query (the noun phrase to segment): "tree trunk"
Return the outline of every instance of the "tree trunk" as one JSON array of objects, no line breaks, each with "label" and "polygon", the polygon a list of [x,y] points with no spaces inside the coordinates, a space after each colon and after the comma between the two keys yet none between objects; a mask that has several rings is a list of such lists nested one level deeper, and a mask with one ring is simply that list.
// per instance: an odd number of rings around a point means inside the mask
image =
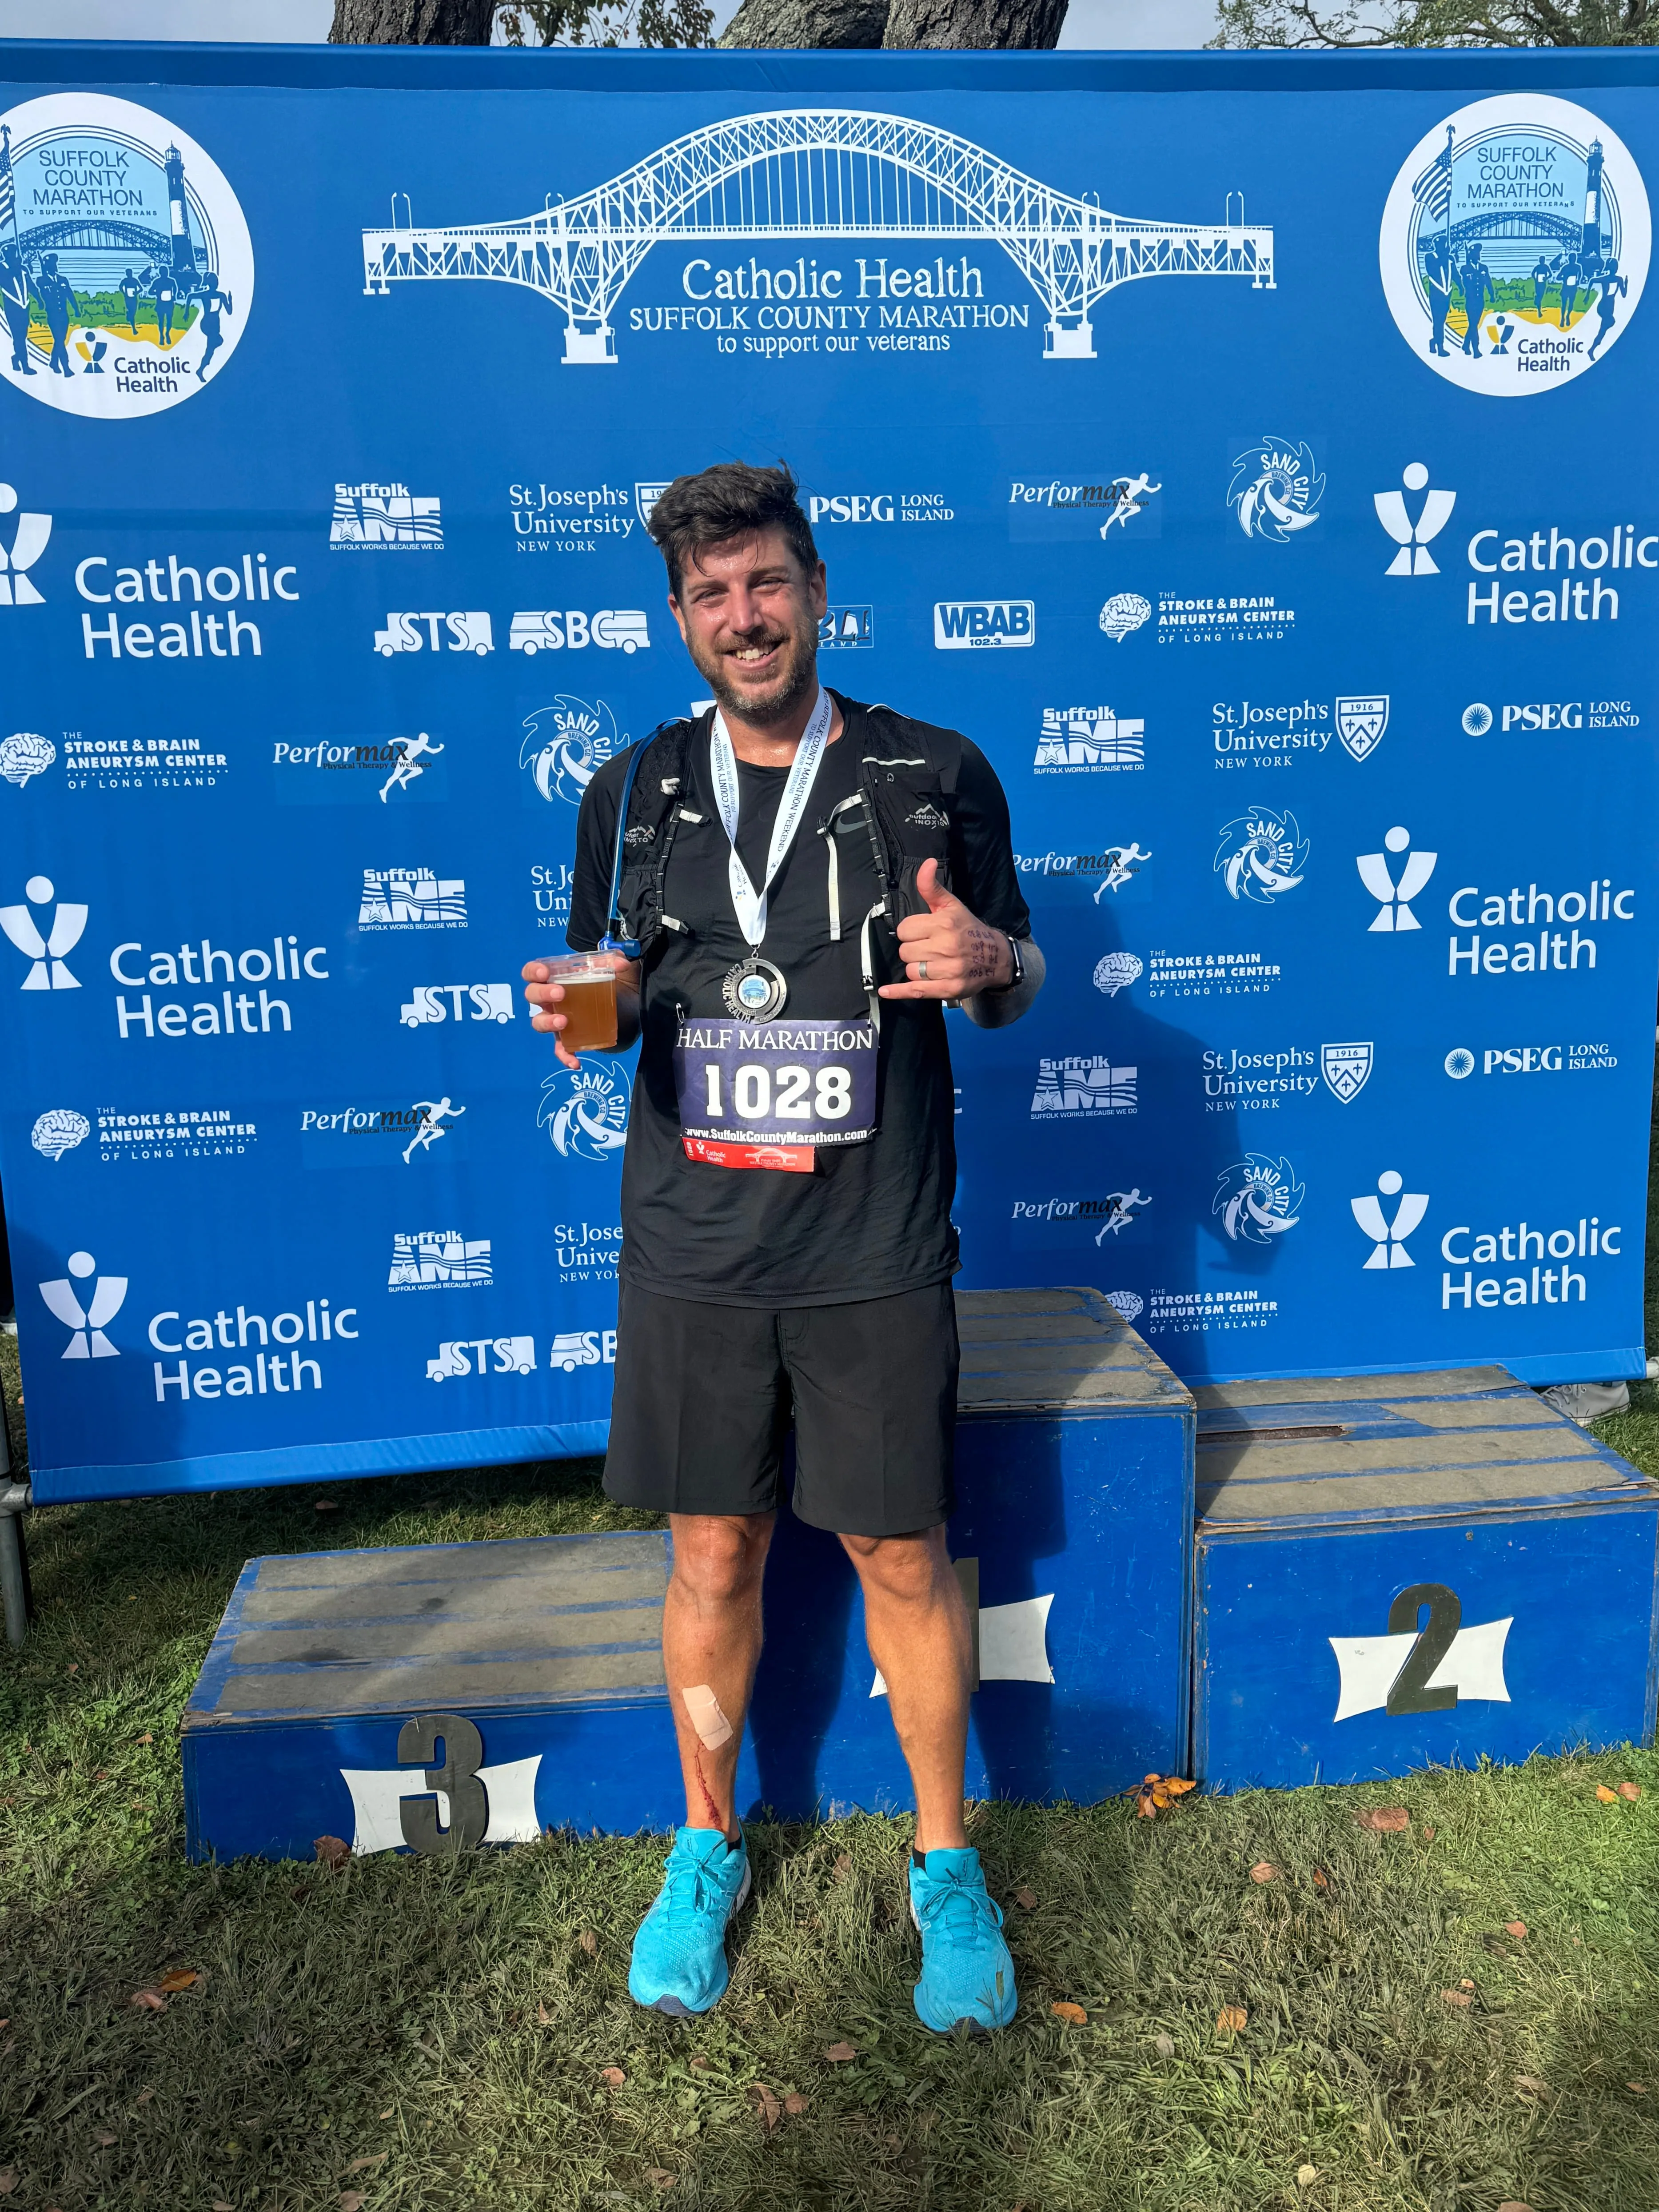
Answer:
[{"label": "tree trunk", "polygon": [[489,45],[498,0],[336,0],[329,42],[343,44]]},{"label": "tree trunk", "polygon": [[844,48],[848,47],[1048,49],[1057,45],[1069,0],[744,0],[718,43],[723,47]]}]

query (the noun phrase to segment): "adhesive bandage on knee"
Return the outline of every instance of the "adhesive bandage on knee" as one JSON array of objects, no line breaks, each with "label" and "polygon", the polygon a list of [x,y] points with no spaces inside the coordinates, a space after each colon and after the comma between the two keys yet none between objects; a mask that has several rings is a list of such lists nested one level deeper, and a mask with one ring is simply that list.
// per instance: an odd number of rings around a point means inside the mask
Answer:
[{"label": "adhesive bandage on knee", "polygon": [[701,1685],[683,1688],[682,1696],[691,1723],[702,1746],[711,1750],[720,1747],[732,1740],[734,1732],[710,1686]]}]

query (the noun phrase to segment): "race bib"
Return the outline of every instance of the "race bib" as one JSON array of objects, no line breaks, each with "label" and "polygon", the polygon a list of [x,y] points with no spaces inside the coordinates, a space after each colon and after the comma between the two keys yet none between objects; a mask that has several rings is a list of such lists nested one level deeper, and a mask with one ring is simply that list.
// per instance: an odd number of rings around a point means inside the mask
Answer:
[{"label": "race bib", "polygon": [[871,1020],[779,1019],[748,1024],[726,1018],[686,1017],[681,1020],[673,1055],[684,1150],[691,1159],[726,1167],[811,1173],[818,1146],[843,1146],[866,1141],[876,1133],[877,1036]]}]

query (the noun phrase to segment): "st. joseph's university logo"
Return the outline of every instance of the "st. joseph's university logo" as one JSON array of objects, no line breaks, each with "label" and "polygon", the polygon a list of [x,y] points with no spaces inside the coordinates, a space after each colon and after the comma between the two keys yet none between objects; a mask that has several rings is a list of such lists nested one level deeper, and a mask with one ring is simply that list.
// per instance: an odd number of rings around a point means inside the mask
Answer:
[{"label": "st. joseph's university logo", "polygon": [[1400,169],[1382,217],[1380,251],[1383,289],[1398,329],[1421,361],[1462,389],[1489,396],[1527,396],[1559,387],[1603,358],[1636,310],[1649,269],[1650,223],[1644,179],[1627,149],[1598,117],[1572,103],[1542,94],[1521,92],[1480,100],[1443,120],[1421,139]]},{"label": "st. joseph's university logo", "polygon": [[25,102],[0,117],[0,300],[9,344],[0,344],[0,373],[19,390],[65,411],[109,422],[150,414],[179,404],[219,374],[234,350],[252,304],[253,260],[248,228],[231,186],[205,150],[166,118],[135,104],[98,94],[54,94]]}]

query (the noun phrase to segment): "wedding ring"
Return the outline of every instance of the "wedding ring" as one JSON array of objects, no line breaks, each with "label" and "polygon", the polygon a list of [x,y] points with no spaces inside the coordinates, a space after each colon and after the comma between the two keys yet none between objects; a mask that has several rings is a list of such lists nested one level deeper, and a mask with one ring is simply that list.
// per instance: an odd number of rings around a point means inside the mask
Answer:
[{"label": "wedding ring", "polygon": [[927,980],[927,963],[924,959],[919,965],[919,980],[924,981]]}]

